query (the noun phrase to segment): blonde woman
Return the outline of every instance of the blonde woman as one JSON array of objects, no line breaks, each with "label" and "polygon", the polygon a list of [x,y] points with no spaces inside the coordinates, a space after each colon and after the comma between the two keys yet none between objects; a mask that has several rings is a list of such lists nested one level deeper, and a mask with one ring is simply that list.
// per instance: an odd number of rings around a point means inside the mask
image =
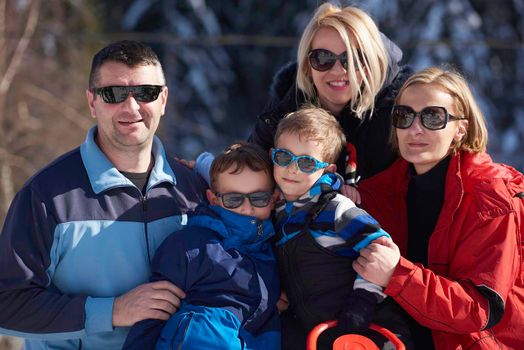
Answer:
[{"label": "blonde woman", "polygon": [[343,128],[348,142],[337,163],[337,171],[344,177],[347,184],[354,184],[359,177],[365,178],[380,172],[392,163],[396,158],[387,141],[391,127],[390,114],[394,99],[398,90],[410,73],[410,69],[399,65],[402,55],[399,48],[382,35],[369,15],[357,8],[349,6],[342,8],[326,2],[317,9],[304,31],[300,40],[297,56],[297,62],[284,67],[275,75],[271,91],[271,98],[265,109],[259,116],[249,140],[269,150],[273,145],[273,139],[278,123],[287,113],[295,111],[306,102],[312,103],[327,110],[336,117]]},{"label": "blonde woman", "polygon": [[354,269],[367,280],[385,287],[384,293],[392,297],[412,319],[411,327],[416,349],[524,349],[524,280],[522,238],[522,197],[524,193],[524,176],[509,166],[493,163],[486,150],[488,136],[484,118],[464,78],[452,70],[436,68],[428,68],[412,76],[400,90],[392,114],[393,131],[392,138],[402,157],[385,171],[362,182],[359,188],[364,208],[379,221],[384,229],[391,234],[393,241],[380,240],[361,251],[361,255],[353,264]]}]

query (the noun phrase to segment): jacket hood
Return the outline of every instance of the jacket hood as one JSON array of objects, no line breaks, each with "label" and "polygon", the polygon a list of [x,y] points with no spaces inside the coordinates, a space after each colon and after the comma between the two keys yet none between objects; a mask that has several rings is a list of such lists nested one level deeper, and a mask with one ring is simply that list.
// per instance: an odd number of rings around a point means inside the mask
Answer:
[{"label": "jacket hood", "polygon": [[337,173],[327,173],[322,175],[309,190],[295,201],[291,202],[287,202],[284,197],[282,193],[281,193],[279,201],[276,206],[276,210],[279,211],[284,206],[288,203],[295,203],[297,207],[302,207],[306,203],[310,202],[314,197],[318,197],[324,192],[329,192],[334,190],[339,192],[344,182],[343,177]]},{"label": "jacket hood", "polygon": [[254,255],[260,258],[272,259],[269,239],[275,234],[271,219],[261,220],[254,217],[241,215],[215,205],[203,205],[196,209],[195,215],[190,218],[188,226],[197,226],[206,228],[216,232],[223,238],[223,245],[226,250],[233,248],[250,255]]},{"label": "jacket hood", "polygon": [[344,183],[342,176],[337,173],[327,173],[322,175],[312,187],[309,192],[309,196],[314,196],[322,193],[323,192],[335,190],[335,191],[339,191]]},{"label": "jacket hood", "polygon": [[[460,183],[459,185],[465,191],[479,191],[479,185],[485,184],[489,188],[493,181],[501,181],[505,183],[510,193],[514,194],[519,193],[524,191],[524,175],[512,167],[504,164],[494,163],[488,153],[481,153],[477,154],[468,152],[460,152],[452,158],[448,174],[453,173]],[[408,184],[410,163],[405,160],[400,158],[386,170],[372,177],[361,182],[359,186],[361,190],[370,190],[377,193],[383,192],[384,196],[396,195],[406,192]]]},{"label": "jacket hood", "polygon": [[381,32],[381,36],[388,58],[388,69],[385,81],[383,86],[389,86],[400,71],[400,61],[402,60],[403,54],[400,48],[385,35]]},{"label": "jacket hood", "polygon": [[470,179],[474,179],[473,183],[477,185],[475,186],[466,181],[464,184],[465,190],[474,191],[478,190],[478,183],[487,184],[491,183],[495,181],[503,181],[511,196],[524,191],[524,175],[509,165],[498,163],[494,163],[488,153],[475,154],[466,152],[460,152],[460,171],[464,178]]}]

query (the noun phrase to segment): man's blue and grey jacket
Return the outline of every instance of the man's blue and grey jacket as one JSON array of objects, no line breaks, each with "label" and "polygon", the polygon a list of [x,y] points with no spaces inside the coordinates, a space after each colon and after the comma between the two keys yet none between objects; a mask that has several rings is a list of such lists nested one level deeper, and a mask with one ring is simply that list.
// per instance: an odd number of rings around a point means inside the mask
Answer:
[{"label": "man's blue and grey jacket", "polygon": [[254,217],[241,215],[217,206],[203,206],[198,210],[196,215],[190,218],[188,226],[167,238],[157,251],[152,264],[152,281],[168,280],[186,291],[186,296],[180,309],[168,321],[154,320],[145,320],[133,326],[123,349],[154,349],[170,349],[280,349],[280,339],[278,315],[276,306],[280,293],[279,281],[275,259],[269,239],[275,234],[270,220],[260,221]]},{"label": "man's blue and grey jacket", "polygon": [[0,333],[26,338],[25,349],[120,349],[130,328],[112,327],[112,310],[114,298],[147,281],[150,276],[150,260],[156,249],[166,237],[186,224],[188,215],[204,198],[206,183],[192,171],[167,158],[160,140],[155,137],[152,152],[154,160],[145,195],[117,170],[94,142],[96,127],[90,130],[84,143],[78,148],[60,157],[28,181],[16,196],[8,212],[0,239]]}]

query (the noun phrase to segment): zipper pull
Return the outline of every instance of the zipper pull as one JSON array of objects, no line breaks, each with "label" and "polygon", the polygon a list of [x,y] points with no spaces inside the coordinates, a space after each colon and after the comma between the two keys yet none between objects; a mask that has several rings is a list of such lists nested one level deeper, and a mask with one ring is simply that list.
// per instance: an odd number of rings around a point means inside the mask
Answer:
[{"label": "zipper pull", "polygon": [[144,196],[142,196],[140,200],[142,205],[143,212],[146,212],[148,208],[147,207],[147,198]]},{"label": "zipper pull", "polygon": [[258,238],[262,237],[263,233],[263,226],[261,222],[259,222],[258,225]]}]

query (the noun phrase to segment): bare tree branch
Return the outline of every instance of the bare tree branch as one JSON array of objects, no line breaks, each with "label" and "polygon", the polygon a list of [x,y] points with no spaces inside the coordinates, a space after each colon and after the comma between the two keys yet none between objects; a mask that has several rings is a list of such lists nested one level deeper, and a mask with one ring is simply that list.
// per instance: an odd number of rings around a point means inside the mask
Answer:
[{"label": "bare tree branch", "polygon": [[0,163],[3,165],[7,165],[11,167],[15,167],[20,169],[27,173],[31,174],[35,172],[36,170],[34,165],[28,161],[23,157],[14,154],[6,150],[7,149],[0,148]]},{"label": "bare tree branch", "polygon": [[[6,0],[0,0],[0,58],[4,56],[6,48],[6,40],[5,42],[6,34],[6,10],[7,4]],[[4,59],[0,59],[0,67],[0,71],[3,71],[5,63]]]},{"label": "bare tree branch", "polygon": [[41,88],[35,85],[29,84],[24,86],[24,91],[27,95],[36,99],[45,104],[51,108],[57,111],[66,119],[82,130],[87,131],[92,125],[92,121],[72,107],[65,103],[63,99],[57,97],[47,90]]},{"label": "bare tree branch", "polygon": [[23,34],[19,41],[11,59],[0,81],[0,111],[4,110],[5,95],[8,90],[15,75],[23,59],[23,55],[27,48],[35,31],[38,21],[40,10],[40,0],[33,0],[30,8],[29,13]]},{"label": "bare tree branch", "polygon": [[[5,118],[6,110],[6,96],[12,81],[18,70],[23,58],[24,53],[27,49],[37,26],[40,10],[40,0],[33,0],[30,7],[24,31],[9,62],[5,66],[5,71],[1,71],[0,90],[0,122]],[[16,162],[23,168],[29,165],[25,159],[11,154],[3,147],[0,151],[0,193],[2,197],[0,200],[0,208],[4,214],[14,196],[15,186],[12,171],[12,167]],[[0,32],[2,38],[5,38],[6,22],[6,1],[0,3]],[[0,58],[3,62],[7,62],[7,48],[4,40],[0,45],[1,54]],[[0,135],[6,135],[3,123],[0,123]],[[0,144],[6,146],[5,139]]]},{"label": "bare tree branch", "polygon": [[15,185],[14,185],[12,168],[15,167],[21,169],[26,173],[30,173],[34,172],[34,166],[22,157],[17,156],[10,153],[4,149],[0,149],[0,185],[2,190],[1,192],[2,196],[0,204],[0,208],[2,208],[4,213],[7,211],[15,193]]},{"label": "bare tree branch", "polygon": [[8,209],[11,201],[14,196],[14,184],[12,179],[12,175],[11,168],[8,164],[4,163],[0,166],[0,180],[2,188],[2,192],[3,196],[2,201],[2,207]]},{"label": "bare tree branch", "polygon": [[[7,0],[0,0],[0,75],[4,70],[6,65],[7,59],[7,53],[6,42],[5,38],[7,37],[6,28],[6,16]],[[0,94],[0,115],[0,122],[3,118],[2,114],[5,114],[4,106],[5,94]],[[4,135],[0,127],[0,129],[0,136]]]}]

